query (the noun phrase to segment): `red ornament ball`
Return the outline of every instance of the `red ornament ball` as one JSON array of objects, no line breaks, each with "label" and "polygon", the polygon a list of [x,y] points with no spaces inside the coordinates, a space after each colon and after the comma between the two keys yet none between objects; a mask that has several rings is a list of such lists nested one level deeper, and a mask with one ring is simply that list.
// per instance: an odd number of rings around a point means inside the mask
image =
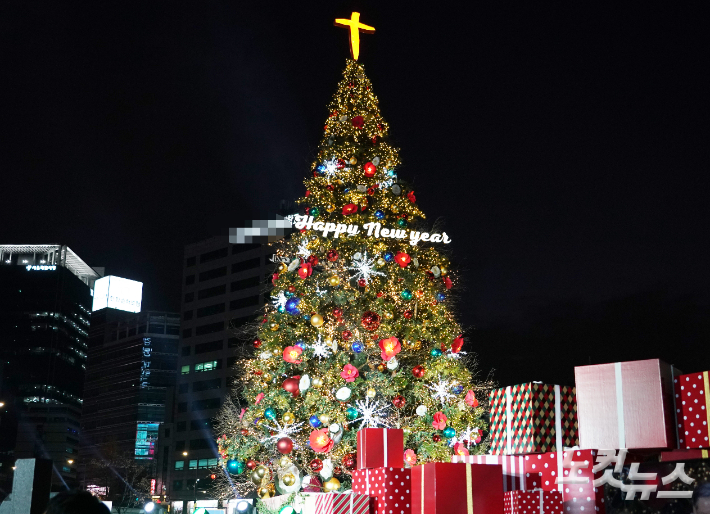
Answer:
[{"label": "red ornament ball", "polygon": [[309,465],[310,469],[314,472],[318,472],[322,470],[323,468],[323,463],[320,459],[316,458],[309,463]]},{"label": "red ornament ball", "polygon": [[407,319],[411,319],[413,316],[413,312],[410,310],[406,310],[405,312],[404,310],[403,316]]},{"label": "red ornament ball", "polygon": [[254,374],[258,376],[261,376],[263,374],[262,370],[257,369],[257,370],[254,371]]},{"label": "red ornament ball", "polygon": [[339,318],[342,316],[342,310],[339,308],[335,308],[332,312],[334,317]]},{"label": "red ornament ball", "polygon": [[361,129],[364,127],[364,120],[363,116],[354,116],[351,121],[352,125],[356,128]]},{"label": "red ornament ball", "polygon": [[296,289],[295,286],[291,285],[289,286],[288,287],[288,291],[292,293],[294,293]]},{"label": "red ornament ball", "polygon": [[352,336],[352,332],[348,330],[344,330],[346,331],[343,331],[341,335],[342,335],[343,340],[348,341]]},{"label": "red ornament ball", "polygon": [[327,256],[328,261],[333,262],[334,262],[338,259],[339,255],[337,251],[334,249],[332,249],[328,251]]},{"label": "red ornament ball", "polygon": [[253,459],[249,459],[246,463],[246,467],[251,470],[253,470],[257,467],[257,463]]},{"label": "red ornament ball", "polygon": [[277,441],[277,447],[278,451],[284,455],[290,453],[293,449],[293,441],[288,437],[283,437]]},{"label": "red ornament ball", "polygon": [[364,328],[369,331],[373,331],[379,329],[380,321],[380,316],[376,313],[372,311],[366,311],[363,315],[361,320]]},{"label": "red ornament ball", "polygon": [[307,262],[311,264],[311,266],[315,266],[317,265],[319,261],[318,257],[312,254],[308,257]]},{"label": "red ornament ball", "polygon": [[291,377],[293,378],[286,378],[282,384],[283,389],[292,394],[294,398],[298,396],[300,392],[299,387],[299,379]]},{"label": "red ornament ball", "polygon": [[352,470],[355,469],[356,465],[356,454],[352,453],[350,453],[343,456],[342,461],[343,466],[348,470]]},{"label": "red ornament ball", "polygon": [[392,402],[395,407],[399,409],[401,409],[406,404],[406,400],[403,395],[398,395],[393,398]]},{"label": "red ornament ball", "polygon": [[361,287],[366,287],[367,285],[367,281],[363,278],[362,278],[358,280],[358,286]]},{"label": "red ornament ball", "polygon": [[258,348],[262,346],[262,341],[259,339],[255,339],[253,342],[253,346],[254,348]]},{"label": "red ornament ball", "polygon": [[412,373],[414,377],[418,378],[422,378],[425,375],[426,371],[424,367],[420,365],[417,365],[412,369]]},{"label": "red ornament ball", "polygon": [[441,441],[441,436],[437,434],[435,434],[432,436],[432,440],[436,443],[437,443]]},{"label": "red ornament ball", "polygon": [[367,189],[367,195],[370,196],[374,196],[375,192],[375,188],[371,187]]},{"label": "red ornament ball", "polygon": [[240,432],[242,436],[246,436],[250,433],[249,432],[246,428],[242,428]]},{"label": "red ornament ball", "polygon": [[378,291],[376,294],[377,297],[380,298],[385,294],[381,291]]},{"label": "red ornament ball", "polygon": [[364,168],[364,175],[369,178],[372,178],[376,173],[377,168],[376,167],[372,162],[369,162],[364,165],[363,170]]}]

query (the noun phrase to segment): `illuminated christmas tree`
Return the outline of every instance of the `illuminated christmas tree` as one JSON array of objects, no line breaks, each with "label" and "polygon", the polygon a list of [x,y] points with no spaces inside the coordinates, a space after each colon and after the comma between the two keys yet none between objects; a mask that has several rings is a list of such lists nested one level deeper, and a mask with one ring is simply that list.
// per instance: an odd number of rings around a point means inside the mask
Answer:
[{"label": "illuminated christmas tree", "polygon": [[400,163],[398,152],[388,141],[389,127],[381,115],[376,95],[361,63],[349,60],[330,106],[318,154],[312,168],[295,226],[301,229],[274,247],[282,263],[272,278],[271,300],[253,343],[255,357],[241,361],[242,395],[248,403],[246,411],[228,401],[220,415],[218,444],[227,475],[226,485],[242,493],[248,488],[258,488],[260,496],[296,492],[315,477],[326,491],[349,486],[350,472],[356,465],[356,432],[363,427],[387,427],[404,429],[405,460],[410,464],[432,461],[450,462],[453,453],[483,453],[484,407],[476,398],[486,398],[489,385],[473,383],[471,357],[462,350],[463,336],[450,307],[457,280],[441,250],[451,241],[445,233],[434,233],[417,204],[415,194],[396,174]]}]

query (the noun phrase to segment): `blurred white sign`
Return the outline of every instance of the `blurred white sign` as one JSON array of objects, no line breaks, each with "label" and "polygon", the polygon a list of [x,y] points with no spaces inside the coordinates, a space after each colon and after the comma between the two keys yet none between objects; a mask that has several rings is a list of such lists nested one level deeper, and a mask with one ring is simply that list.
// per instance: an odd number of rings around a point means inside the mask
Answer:
[{"label": "blurred white sign", "polygon": [[111,308],[125,311],[138,313],[141,309],[142,293],[142,282],[135,281],[115,276],[107,276],[95,281],[94,287],[92,311],[96,311],[105,308]]}]

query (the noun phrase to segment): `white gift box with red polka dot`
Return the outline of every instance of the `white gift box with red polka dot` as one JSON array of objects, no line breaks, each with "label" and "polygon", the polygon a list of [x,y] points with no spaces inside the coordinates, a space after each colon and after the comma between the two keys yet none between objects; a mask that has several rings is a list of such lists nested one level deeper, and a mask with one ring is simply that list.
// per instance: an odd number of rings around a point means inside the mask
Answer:
[{"label": "white gift box with red polka dot", "polygon": [[710,385],[709,372],[703,372],[681,375],[674,379],[677,428],[680,449],[701,449],[710,447]]},{"label": "white gift box with red polka dot", "polygon": [[509,491],[504,493],[504,514],[563,514],[563,499],[562,494],[558,491],[544,491],[540,489],[535,491]]},{"label": "white gift box with red polka dot", "polygon": [[376,514],[411,514],[411,469],[388,467],[387,468],[367,469],[354,470],[352,476],[352,490],[356,493],[370,495],[371,499],[371,513]]}]

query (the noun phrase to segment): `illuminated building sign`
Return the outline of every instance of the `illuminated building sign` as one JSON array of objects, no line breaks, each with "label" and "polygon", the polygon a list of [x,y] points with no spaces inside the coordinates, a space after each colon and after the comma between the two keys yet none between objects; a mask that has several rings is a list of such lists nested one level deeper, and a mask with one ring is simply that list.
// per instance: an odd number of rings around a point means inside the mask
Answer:
[{"label": "illuminated building sign", "polygon": [[140,388],[147,388],[149,385],[151,358],[152,350],[152,346],[151,338],[145,337],[147,338],[143,338],[143,357],[141,369],[141,377]]},{"label": "illuminated building sign", "polygon": [[142,282],[135,281],[115,276],[107,276],[96,280],[94,286],[92,311],[96,311],[105,308],[111,308],[125,311],[138,313],[141,309],[142,293]]},{"label": "illuminated building sign", "polygon": [[56,265],[27,265],[26,268],[27,271],[52,271],[56,270]]},{"label": "illuminated building sign", "polygon": [[138,423],[135,444],[135,459],[153,459],[155,454],[155,445],[157,441],[159,425],[158,423]]}]

